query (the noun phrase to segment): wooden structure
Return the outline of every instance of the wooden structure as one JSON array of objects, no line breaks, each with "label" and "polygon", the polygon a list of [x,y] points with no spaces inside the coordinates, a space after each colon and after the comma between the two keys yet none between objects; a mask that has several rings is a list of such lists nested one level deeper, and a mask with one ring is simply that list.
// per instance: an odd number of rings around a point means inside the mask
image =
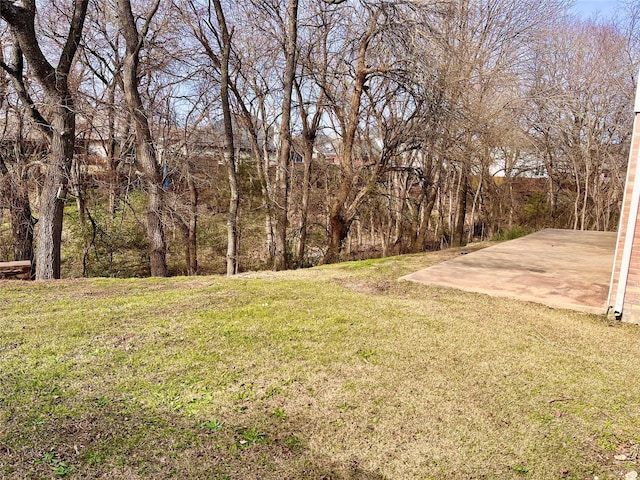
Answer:
[{"label": "wooden structure", "polygon": [[32,266],[31,261],[28,260],[24,261],[0,262],[0,279],[8,279],[31,280],[31,274]]},{"label": "wooden structure", "polygon": [[628,163],[626,181],[619,227],[613,268],[610,285],[608,303],[610,312],[617,318],[626,322],[640,324],[640,226],[639,222],[640,190],[640,80],[637,87],[634,109],[635,114],[630,153]]}]

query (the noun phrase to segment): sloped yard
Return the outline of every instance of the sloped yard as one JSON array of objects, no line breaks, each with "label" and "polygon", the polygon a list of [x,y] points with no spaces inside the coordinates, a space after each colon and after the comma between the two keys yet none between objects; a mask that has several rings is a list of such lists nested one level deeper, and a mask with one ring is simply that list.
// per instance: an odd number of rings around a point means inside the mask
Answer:
[{"label": "sloped yard", "polygon": [[640,422],[640,328],[607,321],[602,317],[473,293],[396,281],[400,276],[460,254],[455,251],[345,264],[296,272],[251,274],[232,279],[217,277],[128,280],[73,280],[50,283],[0,282],[0,478],[217,478],[242,479],[577,478],[619,478],[639,468]]}]

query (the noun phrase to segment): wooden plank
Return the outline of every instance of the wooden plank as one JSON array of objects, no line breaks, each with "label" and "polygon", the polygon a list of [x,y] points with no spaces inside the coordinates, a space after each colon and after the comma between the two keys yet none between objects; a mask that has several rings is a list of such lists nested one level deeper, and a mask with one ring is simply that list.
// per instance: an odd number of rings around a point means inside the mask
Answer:
[{"label": "wooden plank", "polygon": [[10,279],[31,280],[31,262],[27,260],[25,261],[0,262],[0,279]]},{"label": "wooden plank", "polygon": [[23,267],[27,267],[31,268],[31,261],[27,260],[22,261],[2,262],[0,262],[0,268],[10,268]]}]

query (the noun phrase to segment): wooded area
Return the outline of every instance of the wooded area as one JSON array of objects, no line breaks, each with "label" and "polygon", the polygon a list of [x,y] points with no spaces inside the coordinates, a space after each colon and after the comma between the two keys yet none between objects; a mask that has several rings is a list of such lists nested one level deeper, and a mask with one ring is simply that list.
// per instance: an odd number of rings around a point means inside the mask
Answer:
[{"label": "wooded area", "polygon": [[616,230],[619,215],[632,123],[633,98],[640,55],[638,2],[622,3],[616,20],[582,20],[568,14],[568,0],[385,0],[171,0],[0,1],[0,114],[0,261],[33,260],[39,280],[67,276],[126,276],[225,273],[261,268],[286,269],[336,261],[436,249],[480,239],[506,238],[547,226],[578,229]]}]

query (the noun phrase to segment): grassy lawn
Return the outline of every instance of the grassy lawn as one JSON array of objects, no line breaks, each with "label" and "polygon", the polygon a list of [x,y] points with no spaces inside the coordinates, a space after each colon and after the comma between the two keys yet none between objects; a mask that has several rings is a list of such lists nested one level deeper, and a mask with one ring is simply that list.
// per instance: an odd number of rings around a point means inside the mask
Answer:
[{"label": "grassy lawn", "polygon": [[0,479],[33,478],[325,479],[618,478],[637,468],[640,439],[640,329],[584,314],[499,298],[396,281],[399,276],[458,254],[454,251],[352,263],[285,273],[264,272],[232,278],[214,277],[119,280],[106,279],[68,280],[52,283],[0,282]]}]

